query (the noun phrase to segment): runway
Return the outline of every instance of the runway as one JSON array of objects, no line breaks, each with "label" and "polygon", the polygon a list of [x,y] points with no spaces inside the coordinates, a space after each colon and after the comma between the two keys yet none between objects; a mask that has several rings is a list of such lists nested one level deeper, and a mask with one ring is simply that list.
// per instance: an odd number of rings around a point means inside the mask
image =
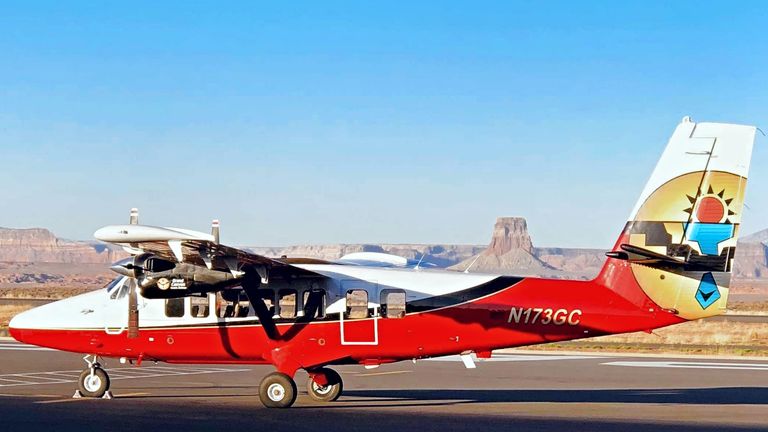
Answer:
[{"label": "runway", "polygon": [[271,368],[263,366],[175,365],[145,363],[140,367],[124,366],[108,360],[106,366],[112,380],[113,400],[72,399],[75,381],[84,364],[78,355],[47,350],[0,340],[0,427],[4,430],[151,430],[174,431],[247,430],[422,431],[439,430],[536,430],[555,431],[588,430],[701,430],[768,429],[768,360],[750,360],[530,353],[496,355],[488,361],[478,362],[476,369],[466,369],[458,358],[399,363],[370,370],[352,366],[338,367],[346,383],[343,397],[335,403],[321,404],[311,401],[303,390],[306,374],[296,376],[300,394],[295,406],[287,410],[267,410],[258,402],[258,382]]}]

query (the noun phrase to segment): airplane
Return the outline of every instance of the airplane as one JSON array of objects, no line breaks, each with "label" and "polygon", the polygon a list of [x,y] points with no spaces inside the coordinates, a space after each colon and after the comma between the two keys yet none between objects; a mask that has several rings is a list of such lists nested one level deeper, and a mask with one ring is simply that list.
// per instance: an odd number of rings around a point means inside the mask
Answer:
[{"label": "airplane", "polygon": [[[308,372],[306,391],[313,401],[335,402],[343,392],[342,377],[328,366],[359,365],[369,368],[400,361],[459,354],[466,367],[474,367],[474,358],[490,358],[494,350],[653,329],[720,314],[725,311],[756,127],[742,125],[694,122],[687,116],[677,126],[599,274],[592,280],[566,280],[459,272],[432,268],[387,254],[353,254],[334,261],[291,257],[270,258],[221,244],[219,222],[214,220],[211,233],[138,224],[138,210],[132,210],[129,224],[107,226],[94,232],[95,239],[123,247],[132,256],[111,266],[120,275],[105,288],[41,306],[15,316],[9,324],[11,336],[24,343],[84,354],[87,366],[79,377],[77,396],[106,397],[111,383],[101,359],[115,358],[141,366],[142,360],[175,364],[271,364],[276,370],[260,380],[259,398],[267,408],[292,407],[298,394],[294,376],[299,369]],[[585,196],[585,206],[602,199],[599,190]]]}]

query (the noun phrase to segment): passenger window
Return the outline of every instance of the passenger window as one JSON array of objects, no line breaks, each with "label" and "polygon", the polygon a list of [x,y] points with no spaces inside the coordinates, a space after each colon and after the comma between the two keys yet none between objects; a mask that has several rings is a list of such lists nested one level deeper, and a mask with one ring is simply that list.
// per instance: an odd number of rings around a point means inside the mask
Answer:
[{"label": "passenger window", "polygon": [[165,315],[168,317],[184,317],[184,298],[172,298],[166,299],[165,306]]},{"label": "passenger window", "polygon": [[360,289],[347,291],[346,298],[346,318],[352,319],[369,318],[368,301],[368,294],[366,290]]},{"label": "passenger window", "polygon": [[247,317],[250,309],[250,303],[246,295],[243,291],[239,291],[235,303],[234,301],[233,314],[234,317]]},{"label": "passenger window", "polygon": [[247,297],[243,291],[238,289],[229,289],[215,293],[216,297],[215,312],[217,317],[221,318],[244,317],[248,316],[250,305]]},{"label": "passenger window", "polygon": [[234,316],[234,305],[240,295],[236,291],[232,290],[228,290],[226,291],[220,291],[216,293],[216,313],[217,317],[222,318],[228,318]]},{"label": "passenger window", "polygon": [[401,318],[405,316],[406,310],[406,295],[404,290],[386,289],[381,291],[380,308],[382,317],[387,318]]},{"label": "passenger window", "polygon": [[321,319],[325,318],[326,298],[324,289],[314,289],[305,291],[304,290],[302,303],[303,307],[304,315],[308,317]]},{"label": "passenger window", "polygon": [[204,318],[209,316],[210,302],[207,295],[204,297],[190,297],[191,316],[197,318]]},{"label": "passenger window", "polygon": [[217,292],[216,295],[215,311],[218,318],[223,318],[232,316],[231,314],[233,310],[232,303],[224,299],[222,292]]},{"label": "passenger window", "polygon": [[275,311],[274,292],[273,290],[265,289],[261,289],[256,291],[260,299],[264,302],[266,307],[268,310],[270,315],[274,317],[275,315]]},{"label": "passenger window", "polygon": [[278,298],[279,314],[280,318],[284,318],[291,319],[296,317],[297,307],[296,301],[297,299],[297,291],[290,289],[287,289],[278,291]]}]

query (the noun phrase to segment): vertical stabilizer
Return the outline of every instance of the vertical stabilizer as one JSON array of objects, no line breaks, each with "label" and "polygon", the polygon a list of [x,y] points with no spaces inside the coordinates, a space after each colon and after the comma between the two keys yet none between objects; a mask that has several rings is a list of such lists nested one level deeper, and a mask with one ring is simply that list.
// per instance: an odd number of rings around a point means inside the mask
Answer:
[{"label": "vertical stabilizer", "polygon": [[756,128],[751,126],[714,123],[694,123],[687,116],[677,127],[632,213],[621,237],[609,256],[615,258],[607,263],[603,276],[617,259],[624,260],[630,267],[635,280],[646,295],[662,308],[676,311],[683,318],[694,319],[720,314],[726,307],[732,266],[742,215],[747,178]]}]

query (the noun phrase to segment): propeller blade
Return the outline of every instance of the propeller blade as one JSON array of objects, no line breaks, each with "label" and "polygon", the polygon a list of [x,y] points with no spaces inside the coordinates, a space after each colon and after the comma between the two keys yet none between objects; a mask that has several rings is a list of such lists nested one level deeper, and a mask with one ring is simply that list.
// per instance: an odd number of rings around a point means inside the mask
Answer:
[{"label": "propeller blade", "polygon": [[129,339],[137,338],[139,335],[139,315],[138,304],[137,283],[135,278],[129,278],[127,283],[129,283],[128,312],[128,333],[127,335]]}]

